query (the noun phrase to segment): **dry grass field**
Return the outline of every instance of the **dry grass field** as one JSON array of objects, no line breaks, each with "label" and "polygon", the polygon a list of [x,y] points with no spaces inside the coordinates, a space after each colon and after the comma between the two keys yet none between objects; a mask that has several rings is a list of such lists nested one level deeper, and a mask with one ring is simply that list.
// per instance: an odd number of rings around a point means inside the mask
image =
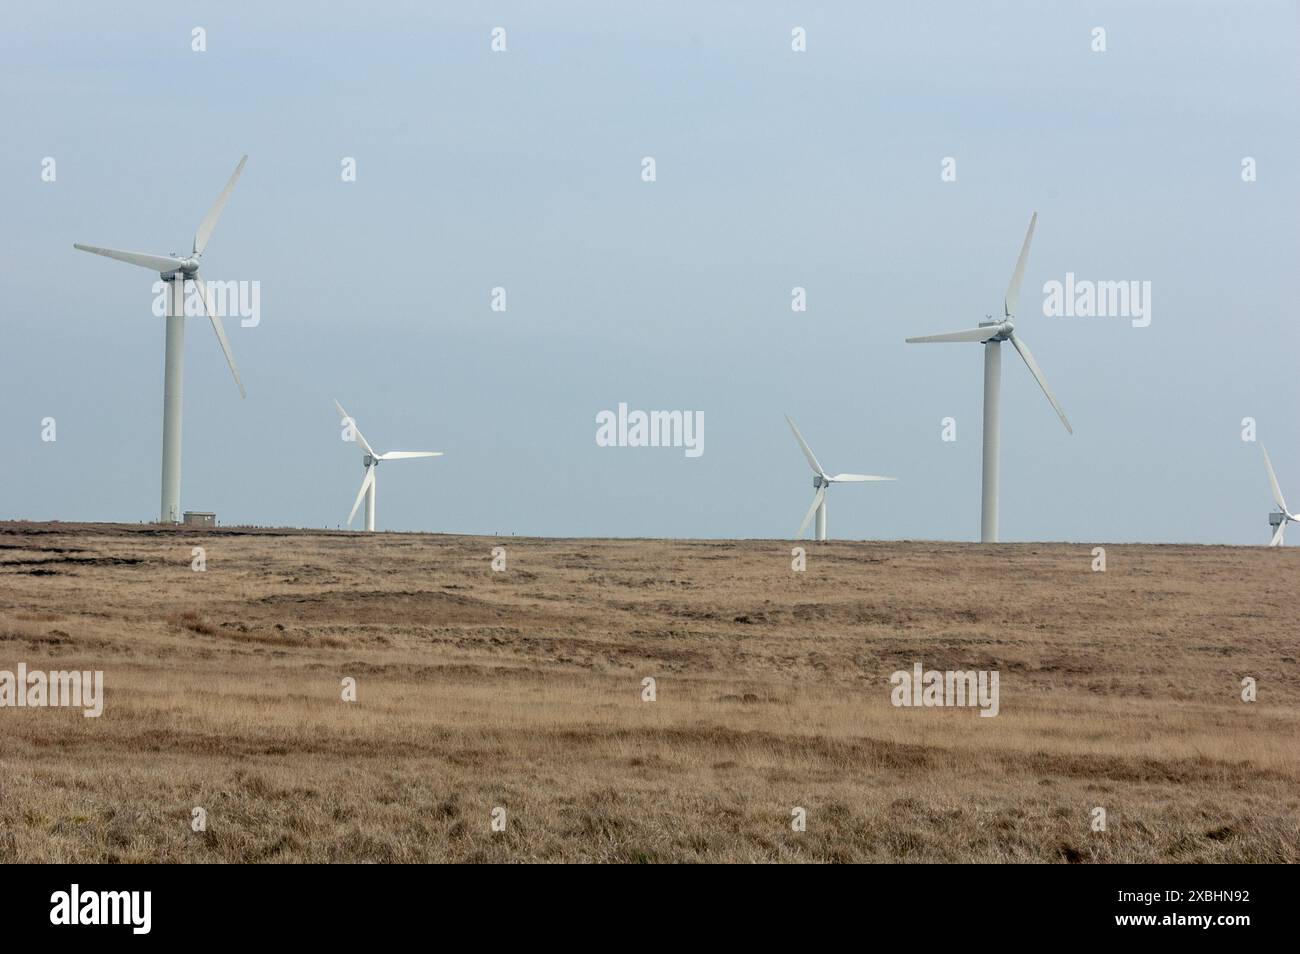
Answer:
[{"label": "dry grass field", "polygon": [[[807,572],[791,572],[790,542],[551,540],[0,523],[0,668],[103,669],[107,701],[98,720],[69,709],[0,708],[0,861],[159,862],[651,861],[1300,862],[1300,553],[1293,549],[1160,546],[1108,546],[1106,573],[1091,572],[1091,546],[809,542]],[[931,669],[998,669],[1001,714],[981,719],[976,709],[893,708],[888,676],[919,661]],[[1258,679],[1258,702],[1241,701],[1242,677]],[[490,570],[494,545],[507,547],[507,571]],[[191,547],[206,548],[207,571],[191,571]],[[1107,809],[1106,831],[1090,831],[1092,808]],[[807,809],[807,831],[791,831],[793,807]],[[207,831],[191,831],[193,807],[207,810]],[[356,679],[357,702],[341,700],[343,677]],[[657,680],[657,701],[641,701],[645,676]],[[506,808],[506,831],[491,831],[493,808]]]}]

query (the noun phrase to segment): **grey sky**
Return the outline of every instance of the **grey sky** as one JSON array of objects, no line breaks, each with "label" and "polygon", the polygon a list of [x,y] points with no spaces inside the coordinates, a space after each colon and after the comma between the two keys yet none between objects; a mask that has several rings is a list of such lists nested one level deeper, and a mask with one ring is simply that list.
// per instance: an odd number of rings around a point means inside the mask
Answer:
[{"label": "grey sky", "polygon": [[[1077,430],[1068,436],[1017,357],[1004,352],[1002,539],[1266,543],[1270,498],[1259,449],[1240,440],[1240,419],[1255,416],[1294,511],[1300,499],[1300,335],[1297,331],[1297,23],[1294,3],[1025,3],[984,4],[590,3],[403,4],[371,11],[325,4],[159,4],[125,13],[102,4],[9,5],[0,20],[0,152],[1,428],[9,451],[0,518],[154,520],[158,501],[163,341],[146,271],[73,251],[73,241],[153,252],[181,251],[242,153],[251,158],[204,258],[207,277],[262,282],[261,326],[226,325],[249,395],[241,402],[206,321],[191,320],[186,341],[183,506],[217,511],[223,521],[332,527],[345,519],[363,472],[355,448],[341,442],[331,399],[337,397],[380,449],[442,449],[446,457],[384,465],[377,498],[380,529],[612,536],[789,537],[812,499],[811,475],[781,416],[790,412],[828,469],[897,475],[898,483],[833,488],[828,519],[832,537],[977,539],[982,361],[978,345],[903,345],[904,336],[964,329],[998,308],[1031,212],[1040,212],[1018,324]],[[1152,281],[1153,323],[1042,317],[1042,285],[1070,270],[1083,279]],[[595,414],[618,406],[704,411],[706,453],[596,447]],[[940,182],[941,157],[957,157],[958,182]],[[791,287],[807,287],[809,311],[790,311]],[[206,27],[208,52],[190,52],[191,27]],[[958,442],[940,442],[940,419],[957,418]],[[492,287],[508,289],[507,313],[488,309]],[[807,28],[808,52],[790,51],[791,27]],[[341,157],[357,158],[358,181],[340,182]],[[508,53],[488,49],[495,25],[507,28]],[[39,440],[44,416],[57,418],[58,442]],[[1092,27],[1107,29],[1107,53],[1090,51]],[[1241,182],[1242,157],[1257,159],[1258,182]],[[640,181],[645,155],[656,158],[658,182]],[[57,159],[57,182],[40,181],[44,156]]]}]

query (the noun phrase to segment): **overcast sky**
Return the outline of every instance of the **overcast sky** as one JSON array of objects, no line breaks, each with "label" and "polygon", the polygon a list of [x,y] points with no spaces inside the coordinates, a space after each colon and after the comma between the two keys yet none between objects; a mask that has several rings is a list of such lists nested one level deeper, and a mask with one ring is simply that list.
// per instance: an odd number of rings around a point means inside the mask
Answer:
[{"label": "overcast sky", "polygon": [[[1241,418],[1254,416],[1294,511],[1300,504],[1300,365],[1297,15],[1294,2],[801,4],[747,3],[608,3],[318,4],[8,4],[0,18],[0,302],[0,427],[7,455],[0,518],[133,521],[157,519],[164,323],[153,316],[150,272],[72,250],[72,242],[181,253],[241,155],[251,157],[204,257],[207,278],[261,282],[261,324],[225,323],[249,396],[241,401],[207,321],[190,319],[186,336],[183,508],[216,511],[223,523],[332,527],[344,522],[363,473],[357,448],[340,441],[336,397],[378,449],[444,450],[445,458],[385,463],[379,473],[379,529],[577,536],[790,537],[812,498],[811,474],[781,415],[792,414],[827,470],[897,475],[899,482],[832,488],[829,533],[844,538],[978,539],[982,357],[979,344],[904,345],[904,337],[967,328],[999,309],[1031,212],[1040,213],[1017,324],[1076,428],[1069,436],[1013,351],[1003,349],[1002,539],[1266,543],[1271,500],[1259,448],[1241,440]],[[1044,282],[1077,279],[1151,282],[1151,323],[1043,316]],[[596,414],[618,407],[704,412],[704,450],[597,447]],[[793,287],[807,288],[807,312],[791,311]],[[944,156],[956,158],[956,182],[940,181]],[[488,307],[495,286],[507,289],[507,311]],[[957,441],[941,441],[942,418],[956,418]],[[356,158],[356,182],[341,181],[342,158]],[[193,27],[205,28],[207,52],[191,51]],[[806,29],[806,53],[791,50],[792,28]],[[57,441],[41,441],[44,417],[56,418]],[[506,52],[490,49],[495,26],[506,28]],[[1258,181],[1242,181],[1243,158],[1254,158]],[[645,156],[655,158],[657,181],[642,181]],[[56,181],[42,181],[44,158],[55,158]]]}]

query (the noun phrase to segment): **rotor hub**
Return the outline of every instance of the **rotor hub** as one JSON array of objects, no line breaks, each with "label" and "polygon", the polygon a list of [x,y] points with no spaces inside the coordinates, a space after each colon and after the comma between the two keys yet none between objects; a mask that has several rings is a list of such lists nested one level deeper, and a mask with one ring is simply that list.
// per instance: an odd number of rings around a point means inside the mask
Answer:
[{"label": "rotor hub", "polygon": [[1011,337],[1014,330],[1014,324],[1009,318],[1000,320],[991,320],[980,323],[979,327],[984,328],[997,328],[997,333],[991,336],[988,341],[994,340],[1001,341],[1007,340]]}]

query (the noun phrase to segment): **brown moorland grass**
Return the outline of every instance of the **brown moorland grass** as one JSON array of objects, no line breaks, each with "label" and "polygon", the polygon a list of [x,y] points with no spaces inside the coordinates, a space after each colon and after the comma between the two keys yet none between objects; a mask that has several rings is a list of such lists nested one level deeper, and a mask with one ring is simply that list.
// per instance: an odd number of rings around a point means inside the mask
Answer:
[{"label": "brown moorland grass", "polygon": [[[1300,862],[1300,683],[1295,596],[1300,553],[1261,547],[1108,546],[1106,573],[1092,573],[1090,544],[809,543],[807,572],[792,573],[788,541],[574,540],[12,523],[0,525],[0,669],[103,669],[107,702],[98,720],[67,709],[0,709],[0,861],[244,862],[345,861],[631,861]],[[1000,716],[980,719],[975,709],[893,708],[888,676],[920,660],[926,668],[1000,671]],[[1258,702],[1241,701],[1242,677],[1258,679]],[[494,545],[507,547],[507,571],[489,569]],[[191,571],[191,547],[206,548],[207,572]],[[1107,831],[1090,831],[1092,808],[1107,809]],[[342,678],[357,680],[357,702],[341,701]],[[807,809],[807,831],[791,831],[793,807]],[[207,810],[207,831],[190,830],[193,807]],[[644,677],[657,679],[657,701],[641,701]],[[491,832],[491,811],[506,808],[506,831]]]}]

